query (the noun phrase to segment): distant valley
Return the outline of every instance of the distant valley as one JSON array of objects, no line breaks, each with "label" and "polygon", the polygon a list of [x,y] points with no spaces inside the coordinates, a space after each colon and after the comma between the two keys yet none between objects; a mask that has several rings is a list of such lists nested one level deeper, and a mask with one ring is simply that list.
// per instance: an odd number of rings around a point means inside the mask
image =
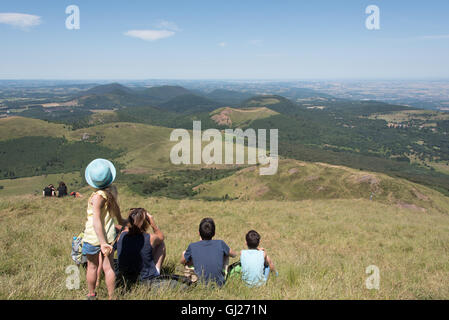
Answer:
[{"label": "distant valley", "polygon": [[[408,106],[388,104],[384,102],[342,99],[310,88],[286,87],[270,90],[263,86],[241,84],[239,88],[226,89],[219,87],[186,87],[169,84],[149,87],[135,85],[129,86],[118,83],[109,83],[99,85],[87,84],[60,86],[20,88],[14,87],[9,91],[2,90],[0,113],[0,152],[4,154],[0,179],[20,178],[62,172],[69,173],[82,168],[88,160],[96,156],[107,155],[117,160],[124,173],[123,179],[131,183],[133,173],[144,173],[142,181],[159,172],[177,169],[168,164],[169,145],[167,141],[171,128],[192,129],[192,121],[201,120],[203,129],[216,128],[223,130],[227,128],[279,129],[279,153],[284,158],[341,165],[359,170],[377,172],[405,179],[428,186],[449,195],[449,115],[443,112],[424,110]],[[72,148],[80,148],[76,159],[65,159],[62,155]],[[150,144],[153,152],[156,145],[162,147],[154,157],[144,146]],[[15,152],[20,152],[27,160],[17,161]],[[43,147],[34,151],[32,147],[40,143]],[[26,152],[34,152],[35,156],[28,157]],[[111,140],[120,137],[123,143]]]}]

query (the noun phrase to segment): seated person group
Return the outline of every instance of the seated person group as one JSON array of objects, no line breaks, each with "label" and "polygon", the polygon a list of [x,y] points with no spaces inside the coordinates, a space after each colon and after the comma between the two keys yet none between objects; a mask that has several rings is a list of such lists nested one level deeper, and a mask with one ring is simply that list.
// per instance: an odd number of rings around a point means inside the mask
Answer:
[{"label": "seated person group", "polygon": [[[129,210],[127,219],[123,219],[117,202],[118,194],[117,189],[112,184],[116,175],[116,169],[110,161],[103,159],[96,159],[90,163],[86,169],[85,176],[87,183],[95,189],[88,201],[87,210],[87,220],[85,224],[82,252],[87,258],[87,266],[86,277],[88,288],[88,300],[96,299],[96,291],[102,271],[104,274],[110,300],[114,297],[114,290],[119,279],[123,279],[127,282],[150,284],[158,281],[161,277],[161,270],[166,254],[166,249],[163,232],[158,227],[153,216],[148,213],[144,208],[133,208]],[[220,286],[224,286],[226,279],[226,275],[233,271],[228,266],[230,257],[235,258],[238,254],[234,251],[222,240],[215,240],[215,224],[213,218],[203,218],[199,225],[199,231],[200,241],[191,243],[182,254],[180,262],[185,268],[185,272],[190,282],[200,282]],[[240,261],[238,265],[242,279],[246,285],[251,287],[263,285],[267,281],[270,271],[277,273],[273,263],[264,248],[259,247],[260,237],[258,232],[252,230],[246,233],[247,249],[240,252]],[[149,233],[150,226],[153,232]],[[114,248],[116,252],[114,261]]]}]

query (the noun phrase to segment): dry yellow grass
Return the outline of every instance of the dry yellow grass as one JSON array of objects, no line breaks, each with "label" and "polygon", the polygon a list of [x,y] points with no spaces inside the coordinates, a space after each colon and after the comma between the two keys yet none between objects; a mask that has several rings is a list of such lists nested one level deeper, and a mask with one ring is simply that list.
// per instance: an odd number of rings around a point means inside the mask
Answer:
[{"label": "dry yellow grass", "polygon": [[[141,206],[149,209],[166,235],[167,250],[166,269],[180,273],[178,262],[181,254],[189,243],[198,239],[197,227],[201,218],[208,216],[215,218],[217,229],[216,238],[225,240],[234,250],[244,249],[244,234],[251,229],[256,229],[262,236],[262,245],[272,257],[279,271],[279,278],[271,277],[265,287],[254,289],[247,288],[238,281],[229,282],[220,290],[208,290],[196,288],[188,292],[169,291],[151,292],[139,287],[123,295],[121,299],[449,299],[449,216],[447,212],[429,211],[424,213],[366,200],[248,201],[207,202],[199,200],[174,200],[136,197],[121,189],[120,204],[123,211],[131,207]],[[84,272],[81,268],[81,288],[77,290],[68,290],[65,285],[67,276],[64,271],[72,262],[69,255],[71,238],[83,229],[87,198],[45,199],[33,196],[0,198],[0,299],[84,299],[86,288]],[[365,268],[374,264],[380,268],[380,290],[368,290],[365,286]],[[99,292],[100,298],[107,298],[104,282]]]}]

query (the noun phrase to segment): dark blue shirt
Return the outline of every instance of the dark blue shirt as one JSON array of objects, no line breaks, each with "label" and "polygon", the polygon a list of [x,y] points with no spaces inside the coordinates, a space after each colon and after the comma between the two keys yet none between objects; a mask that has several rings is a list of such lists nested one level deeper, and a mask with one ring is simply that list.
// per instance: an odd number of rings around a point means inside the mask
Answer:
[{"label": "dark blue shirt", "polygon": [[193,261],[194,268],[197,275],[207,283],[210,281],[214,281],[220,286],[224,284],[223,265],[223,261],[224,257],[229,255],[230,248],[223,240],[203,240],[202,241],[191,243],[188,247],[184,255],[185,261]]},{"label": "dark blue shirt", "polygon": [[143,281],[153,278],[159,275],[153,259],[152,248],[150,241],[150,234],[146,233],[134,235],[129,235],[127,231],[122,233],[117,243],[118,265],[118,269],[119,273],[127,278]]}]

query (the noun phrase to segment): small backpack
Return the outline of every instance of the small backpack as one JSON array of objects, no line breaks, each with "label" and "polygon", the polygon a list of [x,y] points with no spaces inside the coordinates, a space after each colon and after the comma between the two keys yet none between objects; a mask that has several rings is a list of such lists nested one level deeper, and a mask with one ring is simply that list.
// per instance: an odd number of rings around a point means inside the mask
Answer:
[{"label": "small backpack", "polygon": [[75,262],[77,266],[86,264],[87,263],[87,259],[86,255],[83,255],[82,252],[83,240],[84,234],[82,231],[77,237],[73,237],[72,244],[71,257],[74,262]]},{"label": "small backpack", "polygon": [[237,261],[229,266],[225,275],[226,279],[227,280],[231,278],[241,278],[242,270],[241,262],[239,261]]}]

